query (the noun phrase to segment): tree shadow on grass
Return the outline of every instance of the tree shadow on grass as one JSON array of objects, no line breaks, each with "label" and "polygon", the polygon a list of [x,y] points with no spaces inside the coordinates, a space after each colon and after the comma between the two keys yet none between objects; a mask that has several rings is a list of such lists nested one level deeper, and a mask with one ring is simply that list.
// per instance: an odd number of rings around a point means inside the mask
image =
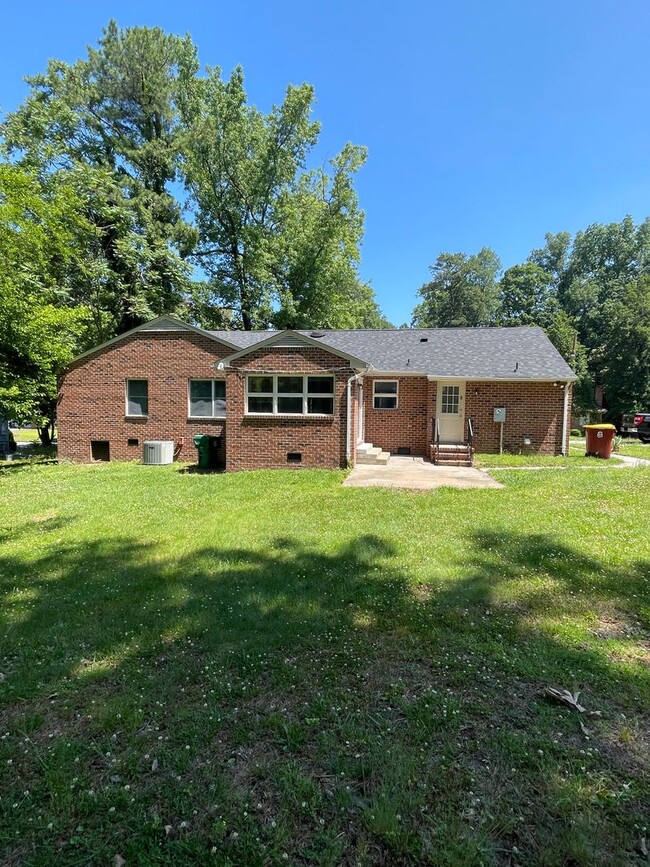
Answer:
[{"label": "tree shadow on grass", "polygon": [[[616,612],[634,627],[633,644],[646,640],[649,564],[641,561],[628,570],[615,569],[547,535],[475,532],[457,558],[460,577],[452,580],[435,565],[424,583],[414,584],[397,558],[399,552],[379,535],[362,535],[332,552],[315,550],[290,537],[271,538],[262,549],[201,547],[181,557],[163,556],[155,544],[104,538],[82,547],[51,541],[28,557],[0,556],[0,594],[3,628],[1,700],[6,703],[5,725],[30,726],[38,734],[62,715],[57,702],[76,715],[57,725],[75,727],[92,706],[93,743],[105,734],[117,738],[129,727],[131,739],[150,737],[138,709],[172,704],[167,724],[150,733],[154,747],[162,731],[172,744],[209,743],[215,755],[226,757],[256,750],[272,765],[281,749],[328,780],[342,773],[355,795],[341,831],[352,848],[362,831],[384,857],[367,863],[412,863],[423,856],[428,825],[416,814],[411,836],[379,829],[377,815],[387,798],[396,813],[438,808],[417,789],[418,765],[408,750],[418,748],[423,774],[455,819],[458,845],[493,845],[526,838],[529,846],[559,845],[556,861],[531,856],[529,863],[588,863],[593,856],[586,821],[579,830],[586,857],[570,854],[569,835],[577,836],[576,815],[593,809],[590,791],[570,792],[565,776],[546,783],[532,745],[538,741],[551,751],[550,726],[577,729],[572,712],[544,704],[538,692],[547,683],[588,686],[589,700],[642,721],[649,681],[641,665],[626,664],[584,637],[590,614]],[[496,797],[508,803],[487,831],[472,824],[467,799],[495,787],[493,766],[506,761],[520,769]],[[613,776],[641,773],[633,745],[614,751],[596,731],[590,742],[608,750],[605,766]],[[544,801],[544,820],[531,811],[529,830],[507,828],[506,815],[519,800]],[[596,841],[618,833],[611,852],[620,854],[620,835],[606,816]],[[230,785],[255,790],[253,771],[245,770]],[[209,700],[216,702],[213,722],[198,723]],[[395,793],[401,767],[404,771],[404,804]],[[359,756],[375,752],[373,759],[348,758],[355,737]],[[454,722],[454,707],[463,709],[464,727]],[[570,796],[574,810],[562,815],[560,805]],[[582,632],[562,628],[582,618]],[[321,719],[321,732],[303,718]],[[609,863],[598,850],[594,863]],[[558,767],[568,760],[558,751]]]},{"label": "tree shadow on grass", "polygon": [[[165,637],[200,636],[205,650],[218,653],[222,645],[248,647],[261,644],[267,648],[317,643],[324,631],[366,628],[368,632],[427,641],[450,629],[456,634],[495,633],[489,625],[465,627],[470,612],[489,610],[492,617],[503,616],[507,632],[498,634],[502,646],[516,645],[525,637],[543,638],[530,624],[538,616],[566,618],[595,611],[594,604],[606,603],[640,631],[647,630],[649,563],[644,561],[627,570],[613,570],[596,557],[589,557],[547,535],[477,532],[471,538],[471,549],[461,556],[465,576],[457,580],[444,579],[434,570],[425,584],[415,585],[397,567],[394,547],[377,535],[362,535],[333,554],[316,551],[291,538],[277,537],[262,550],[202,547],[180,558],[160,558],[155,544],[104,538],[80,547],[53,541],[27,562],[22,557],[0,556],[0,596],[5,627],[5,653],[21,646],[28,656],[47,658],[56,663],[57,677],[74,671],[80,653],[102,657],[122,650],[126,644],[137,644],[139,654],[156,651]],[[42,524],[13,529],[11,535],[63,529],[61,519],[44,516]],[[587,647],[573,647],[575,655],[596,668],[602,664],[601,656],[591,659]],[[44,688],[51,691],[57,684],[49,681]],[[553,647],[560,642],[544,637]]]}]

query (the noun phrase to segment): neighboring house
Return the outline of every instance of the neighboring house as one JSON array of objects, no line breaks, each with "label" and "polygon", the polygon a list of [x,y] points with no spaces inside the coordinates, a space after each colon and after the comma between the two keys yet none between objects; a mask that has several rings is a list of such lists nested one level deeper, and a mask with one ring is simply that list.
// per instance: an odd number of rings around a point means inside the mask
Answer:
[{"label": "neighboring house", "polygon": [[[81,461],[140,459],[143,440],[174,440],[180,459],[195,460],[193,437],[197,432],[221,437],[221,458],[226,471],[293,466],[342,467],[368,457],[368,443],[384,452],[434,457],[434,442],[464,444],[473,430],[475,450],[495,453],[501,446],[508,450],[558,454],[567,451],[573,373],[540,328],[473,328],[279,332],[207,331],[165,315],[77,357],[61,379],[58,409],[59,458]],[[494,421],[496,408],[505,409],[505,422]]]}]

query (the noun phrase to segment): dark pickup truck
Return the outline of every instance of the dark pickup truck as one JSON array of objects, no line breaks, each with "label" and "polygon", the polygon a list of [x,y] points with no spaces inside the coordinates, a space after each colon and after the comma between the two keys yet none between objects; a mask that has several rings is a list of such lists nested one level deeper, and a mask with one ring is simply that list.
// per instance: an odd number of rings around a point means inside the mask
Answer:
[{"label": "dark pickup truck", "polygon": [[637,412],[634,416],[634,423],[639,440],[644,443],[650,443],[650,412]]}]

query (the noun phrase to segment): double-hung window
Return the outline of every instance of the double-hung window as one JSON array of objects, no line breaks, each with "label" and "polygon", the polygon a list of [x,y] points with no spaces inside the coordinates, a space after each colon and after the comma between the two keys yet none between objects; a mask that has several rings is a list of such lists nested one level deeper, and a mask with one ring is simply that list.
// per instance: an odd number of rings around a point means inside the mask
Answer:
[{"label": "double-hung window", "polygon": [[375,380],[373,387],[373,405],[374,409],[396,409],[398,404],[398,380]]},{"label": "double-hung window", "polygon": [[249,375],[247,381],[247,414],[300,415],[334,415],[334,377],[328,376],[257,375]]},{"label": "double-hung window", "polygon": [[223,418],[226,414],[225,391],[225,380],[189,380],[188,411],[189,417],[198,418]]},{"label": "double-hung window", "polygon": [[148,380],[130,379],[126,381],[126,416],[148,416]]}]

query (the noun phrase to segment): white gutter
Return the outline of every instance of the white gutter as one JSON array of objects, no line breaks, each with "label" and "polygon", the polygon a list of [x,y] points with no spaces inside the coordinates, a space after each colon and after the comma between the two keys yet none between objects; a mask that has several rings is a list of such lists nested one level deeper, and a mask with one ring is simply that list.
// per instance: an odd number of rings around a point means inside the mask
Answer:
[{"label": "white gutter", "polygon": [[367,368],[366,370],[353,375],[348,379],[346,389],[347,400],[346,409],[346,461],[349,467],[351,460],[352,449],[351,444],[352,416],[351,409],[351,386],[353,381],[358,381],[371,368]]},{"label": "white gutter", "polygon": [[562,436],[562,441],[561,452],[563,456],[566,456],[568,452],[567,443],[568,410],[569,408],[569,387],[571,383],[570,381],[566,381],[564,387],[564,404],[563,413]]}]

